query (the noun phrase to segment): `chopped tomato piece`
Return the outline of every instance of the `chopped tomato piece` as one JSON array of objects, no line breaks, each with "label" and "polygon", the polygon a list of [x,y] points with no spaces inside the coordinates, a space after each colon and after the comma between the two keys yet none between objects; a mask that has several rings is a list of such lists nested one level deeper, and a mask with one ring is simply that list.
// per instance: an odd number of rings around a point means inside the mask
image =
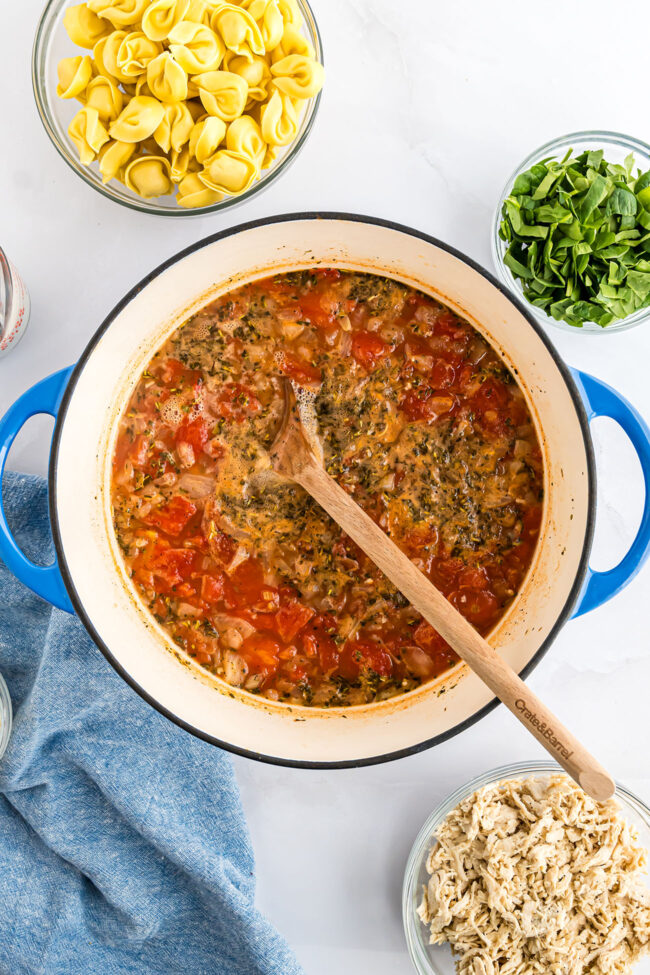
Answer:
[{"label": "chopped tomato piece", "polygon": [[436,630],[427,621],[422,621],[415,630],[413,637],[416,644],[422,649],[430,653],[446,648],[448,645]]},{"label": "chopped tomato piece", "polygon": [[176,495],[160,508],[154,510],[143,520],[146,524],[154,526],[172,537],[180,535],[197,511],[196,506],[188,499],[180,495]]},{"label": "chopped tomato piece", "polygon": [[248,665],[250,673],[262,674],[266,677],[275,674],[279,666],[281,646],[272,635],[265,633],[255,633],[246,638],[243,642],[238,652]]},{"label": "chopped tomato piece", "polygon": [[260,601],[262,591],[265,588],[263,566],[256,558],[250,558],[237,566],[231,577],[234,586],[242,600],[242,604],[247,608],[252,608],[254,604]]},{"label": "chopped tomato piece", "polygon": [[439,558],[433,564],[430,573],[431,580],[443,593],[447,594],[453,589],[457,587],[457,579],[464,566],[461,560],[452,558],[446,559]]},{"label": "chopped tomato piece", "polygon": [[186,367],[180,360],[170,357],[165,360],[160,373],[160,380],[167,386],[172,388],[181,385],[189,387],[193,387],[198,383],[202,382],[202,376],[200,371],[196,370],[192,370]]},{"label": "chopped tomato piece", "polygon": [[434,362],[430,375],[431,382],[434,388],[439,389],[445,389],[453,385],[455,380],[455,369],[450,363],[443,359],[439,359]]},{"label": "chopped tomato piece", "polygon": [[379,361],[390,353],[391,349],[390,345],[383,340],[380,336],[373,332],[365,331],[360,331],[353,334],[352,345],[352,354],[356,361],[370,372],[374,368]]},{"label": "chopped tomato piece", "polygon": [[228,566],[231,562],[237,550],[237,544],[234,539],[216,526],[214,522],[210,522],[205,533],[206,542],[212,557],[221,565]]},{"label": "chopped tomato piece", "polygon": [[453,592],[448,596],[449,600],[470,623],[477,626],[484,626],[497,619],[500,612],[499,602],[491,592],[484,589],[462,588]]},{"label": "chopped tomato piece", "polygon": [[437,316],[434,327],[434,331],[436,335],[447,336],[453,339],[458,343],[461,339],[468,339],[470,335],[469,327],[459,320],[457,316],[448,309],[445,309]]},{"label": "chopped tomato piece", "polygon": [[202,552],[207,553],[208,551],[207,539],[202,535],[193,535],[186,538],[184,541],[185,546],[197,549]]},{"label": "chopped tomato piece", "polygon": [[172,357],[168,357],[164,361],[163,367],[161,373],[161,379],[166,383],[175,384],[183,375],[185,371],[185,367],[181,361]]},{"label": "chopped tomato piece", "polygon": [[332,636],[337,632],[336,622],[332,616],[321,614],[313,618],[308,624],[302,636],[302,644],[307,655],[318,659],[320,668],[324,674],[329,675],[338,669],[340,657],[339,650]]},{"label": "chopped tomato piece", "polygon": [[214,605],[222,602],[229,609],[233,609],[237,604],[235,593],[230,581],[224,573],[220,573],[217,575],[203,575],[201,582],[201,599],[209,605]]},{"label": "chopped tomato piece", "polygon": [[361,674],[368,676],[375,674],[385,678],[390,677],[393,671],[393,662],[391,656],[381,644],[362,640],[355,640],[345,644],[341,657],[340,666],[340,671],[345,678],[351,680],[357,679]]},{"label": "chopped tomato piece", "polygon": [[326,290],[324,291],[317,287],[303,295],[299,299],[302,315],[313,325],[318,328],[327,328],[333,325],[339,309],[339,301]]},{"label": "chopped tomato piece", "polygon": [[154,556],[149,565],[150,570],[157,579],[161,580],[170,588],[174,588],[187,580],[192,570],[197,553],[189,549],[167,549]]},{"label": "chopped tomato piece", "polygon": [[279,367],[282,373],[300,385],[312,385],[322,383],[322,374],[320,370],[309,363],[290,352],[281,351],[278,357],[278,361]]},{"label": "chopped tomato piece", "polygon": [[173,469],[171,454],[158,447],[153,447],[148,436],[141,435],[136,438],[123,455],[116,453],[116,466],[120,465],[124,460],[128,459],[135,469],[139,470],[151,478],[159,477]]},{"label": "chopped tomato piece", "polygon": [[218,416],[228,419],[234,419],[240,422],[247,417],[257,414],[261,409],[261,403],[255,394],[248,386],[238,383],[227,383],[221,390],[217,398],[214,409]]},{"label": "chopped tomato piece", "polygon": [[492,377],[488,377],[481,385],[479,391],[472,399],[472,404],[477,411],[483,413],[489,410],[499,410],[504,408],[508,401],[509,396],[507,388],[498,380]]},{"label": "chopped tomato piece", "polygon": [[196,631],[190,630],[186,640],[185,647],[188,652],[196,658],[197,662],[204,666],[214,664],[219,650],[219,646],[218,641],[214,638],[207,637]]},{"label": "chopped tomato piece", "polygon": [[280,608],[276,614],[276,628],[282,640],[286,643],[290,643],[312,618],[315,614],[314,610],[308,607],[302,605],[298,602],[292,602],[287,605]]},{"label": "chopped tomato piece", "polygon": [[418,649],[429,658],[430,664],[420,655],[413,652],[406,654],[406,662],[412,672],[424,678],[424,674],[417,672],[429,670],[429,676],[438,676],[459,660],[457,656],[447,643],[429,623],[422,621],[414,631],[414,639]]},{"label": "chopped tomato piece", "polygon": [[460,572],[457,577],[457,585],[461,588],[465,588],[484,589],[489,587],[489,579],[485,568],[474,567],[476,568],[467,567]]},{"label": "chopped tomato piece", "polygon": [[456,401],[452,395],[439,395],[431,386],[422,386],[407,392],[399,406],[412,422],[422,421],[431,422],[449,413],[453,410]]},{"label": "chopped tomato piece", "polygon": [[197,457],[201,453],[209,438],[209,426],[207,420],[201,416],[194,419],[184,418],[176,432],[176,443],[188,443],[193,449]]}]

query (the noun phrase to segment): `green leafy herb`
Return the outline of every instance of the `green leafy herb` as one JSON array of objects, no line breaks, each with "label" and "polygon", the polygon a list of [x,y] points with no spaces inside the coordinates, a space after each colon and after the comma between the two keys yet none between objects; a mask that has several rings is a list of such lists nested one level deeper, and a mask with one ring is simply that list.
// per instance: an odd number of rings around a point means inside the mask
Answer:
[{"label": "green leafy herb", "polygon": [[589,321],[604,327],[650,305],[650,171],[634,175],[634,156],[628,156],[623,165],[607,163],[602,150],[585,152],[576,157],[571,149],[562,160],[547,158],[517,176],[509,196],[504,203],[499,235],[508,244],[503,260],[515,278],[521,281],[524,295],[528,301],[554,318],[579,327]]}]

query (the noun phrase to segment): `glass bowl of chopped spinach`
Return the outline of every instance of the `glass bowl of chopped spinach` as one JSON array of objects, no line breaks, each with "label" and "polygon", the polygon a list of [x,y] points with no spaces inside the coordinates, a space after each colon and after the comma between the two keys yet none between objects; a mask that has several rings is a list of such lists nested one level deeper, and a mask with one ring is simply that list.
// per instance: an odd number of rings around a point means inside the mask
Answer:
[{"label": "glass bowl of chopped spinach", "polygon": [[523,298],[541,323],[596,334],[611,333],[636,326],[650,318],[650,145],[629,136],[607,131],[574,132],[545,144],[525,159],[508,180],[496,211],[492,238],[493,260],[502,283],[519,298]]}]

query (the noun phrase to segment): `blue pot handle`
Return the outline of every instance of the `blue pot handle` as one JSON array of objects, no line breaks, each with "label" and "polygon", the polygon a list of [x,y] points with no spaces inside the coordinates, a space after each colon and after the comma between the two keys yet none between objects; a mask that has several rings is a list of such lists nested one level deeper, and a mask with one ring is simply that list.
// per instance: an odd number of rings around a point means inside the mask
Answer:
[{"label": "blue pot handle", "polygon": [[645,484],[645,499],[641,524],[630,549],[618,565],[607,571],[599,572],[589,568],[579,602],[573,614],[574,618],[602,605],[628,585],[640,570],[650,554],[650,429],[641,415],[621,394],[605,383],[586,373],[572,369],[572,374],[582,396],[587,412],[589,421],[599,416],[607,416],[617,421],[631,441],[640,460]]},{"label": "blue pot handle", "polygon": [[0,555],[7,566],[19,580],[38,595],[60,609],[74,614],[74,609],[68,596],[56,559],[53,564],[44,567],[38,566],[28,560],[16,543],[9,529],[2,502],[1,484],[9,451],[18,433],[26,421],[34,415],[44,413],[56,418],[63,394],[74,367],[68,367],[39,382],[20,397],[0,420]]}]

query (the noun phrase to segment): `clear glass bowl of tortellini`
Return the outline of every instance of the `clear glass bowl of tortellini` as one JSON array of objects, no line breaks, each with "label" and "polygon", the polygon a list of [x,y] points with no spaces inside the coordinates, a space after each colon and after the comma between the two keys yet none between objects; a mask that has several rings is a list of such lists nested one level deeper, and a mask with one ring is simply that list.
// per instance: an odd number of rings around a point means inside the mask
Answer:
[{"label": "clear glass bowl of tortellini", "polygon": [[37,105],[44,125],[60,154],[85,181],[111,199],[145,212],[169,215],[204,213],[234,205],[270,184],[294,160],[313,126],[324,78],[321,42],[316,22],[307,0],[92,0],[80,4],[63,0],[50,0],[39,23],[33,53],[33,79]]}]

